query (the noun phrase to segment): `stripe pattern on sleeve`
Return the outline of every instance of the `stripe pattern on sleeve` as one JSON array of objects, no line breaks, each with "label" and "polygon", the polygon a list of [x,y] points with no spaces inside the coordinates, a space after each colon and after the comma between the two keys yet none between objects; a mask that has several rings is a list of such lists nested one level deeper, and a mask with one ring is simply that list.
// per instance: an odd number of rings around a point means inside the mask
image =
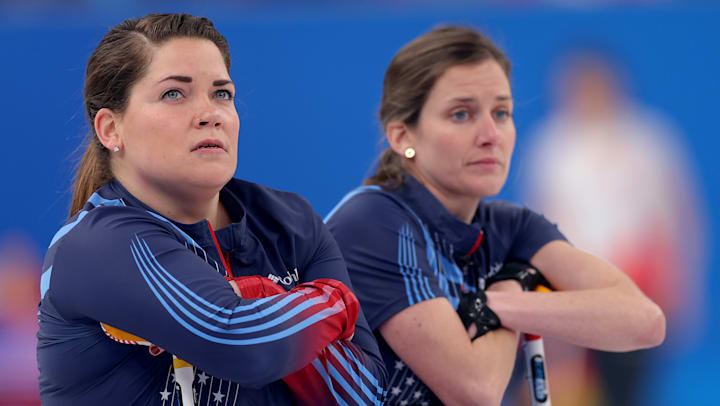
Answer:
[{"label": "stripe pattern on sleeve", "polygon": [[301,289],[291,294],[259,299],[248,305],[242,305],[232,309],[217,306],[193,292],[170,274],[156,259],[146,241],[136,236],[136,240],[132,242],[132,254],[136,262],[138,269],[155,296],[172,317],[176,321],[192,333],[209,341],[230,345],[251,345],[265,343],[283,339],[331,316],[345,311],[344,301],[337,299],[330,304],[332,291],[328,289]]},{"label": "stripe pattern on sleeve", "polygon": [[292,390],[298,405],[305,406],[345,405],[349,406],[382,405],[385,393],[377,379],[365,368],[361,359],[365,356],[353,343],[346,341],[335,341],[324,348],[320,356],[313,360],[309,366],[283,379]]},{"label": "stripe pattern on sleeve", "polygon": [[415,238],[409,224],[405,223],[401,227],[398,233],[398,267],[405,283],[407,299],[410,305],[436,297],[429,286],[429,281],[427,277],[423,275],[422,269],[418,266]]}]

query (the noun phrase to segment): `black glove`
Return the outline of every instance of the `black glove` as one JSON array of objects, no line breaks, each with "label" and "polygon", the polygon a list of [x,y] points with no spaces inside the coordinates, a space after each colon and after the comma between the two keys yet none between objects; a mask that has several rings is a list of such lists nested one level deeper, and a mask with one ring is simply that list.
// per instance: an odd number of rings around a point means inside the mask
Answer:
[{"label": "black glove", "polygon": [[485,286],[486,288],[496,282],[512,279],[517,281],[521,284],[523,291],[534,291],[538,285],[544,285],[550,287],[549,283],[547,281],[538,270],[527,264],[516,262],[509,262],[504,264],[502,268],[494,275],[485,280]]},{"label": "black glove", "polygon": [[457,311],[462,322],[466,329],[466,331],[471,324],[475,324],[477,331],[474,337],[470,337],[472,341],[490,331],[495,330],[501,327],[500,319],[487,305],[487,298],[485,294],[481,289],[476,292],[466,292],[461,295]]}]

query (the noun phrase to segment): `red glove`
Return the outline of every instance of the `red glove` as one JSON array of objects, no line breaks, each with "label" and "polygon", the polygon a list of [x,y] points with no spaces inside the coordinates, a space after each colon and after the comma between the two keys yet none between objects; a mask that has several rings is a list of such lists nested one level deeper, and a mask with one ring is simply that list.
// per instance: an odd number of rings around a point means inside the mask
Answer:
[{"label": "red glove", "polygon": [[360,308],[359,301],[352,291],[345,285],[341,282],[333,279],[318,279],[311,282],[301,284],[292,289],[291,292],[301,288],[310,287],[319,288],[326,287],[335,291],[330,296],[339,296],[345,305],[346,311],[346,315],[345,324],[342,329],[342,333],[338,336],[337,340],[349,340],[353,337]]},{"label": "red glove", "polygon": [[233,278],[227,276],[226,279],[235,283],[233,287],[237,294],[243,298],[253,299],[254,298],[262,298],[286,293],[286,290],[269,279],[258,275]]},{"label": "red glove", "polygon": [[[330,295],[330,301],[340,300],[344,303],[346,310],[346,317],[342,326],[340,326],[341,332],[335,340],[346,340],[351,339],[354,334],[355,326],[359,312],[359,302],[355,295],[342,282],[332,279],[318,279],[311,282],[303,283],[294,287],[290,293],[307,288],[312,288],[324,291]],[[226,277],[231,283],[236,293],[243,298],[253,299],[288,293],[284,288],[265,277],[257,275],[251,276],[233,277]]]},{"label": "red glove", "polygon": [[[283,380],[293,393],[297,405],[334,405],[338,404],[324,379],[311,363],[303,368],[287,376]],[[343,325],[339,326],[341,331],[336,340],[348,340],[353,337],[359,310],[359,303],[356,297],[342,282],[331,279],[319,279],[314,281],[301,284],[293,288],[290,292],[310,288],[321,290],[330,296],[329,302],[336,302],[341,299],[344,304],[346,316]],[[234,284],[233,289],[243,298],[260,298],[287,293],[281,286],[262,276],[246,276],[234,278],[225,277]],[[328,367],[327,350],[323,349],[318,359],[325,369]]]}]

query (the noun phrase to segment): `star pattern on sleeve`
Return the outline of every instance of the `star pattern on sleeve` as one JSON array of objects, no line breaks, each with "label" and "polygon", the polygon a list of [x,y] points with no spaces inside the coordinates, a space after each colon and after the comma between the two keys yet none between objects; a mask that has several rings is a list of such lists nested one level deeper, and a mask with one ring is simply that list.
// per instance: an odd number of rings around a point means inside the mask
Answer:
[{"label": "star pattern on sleeve", "polygon": [[225,394],[222,394],[218,388],[218,391],[213,393],[212,392],[214,399],[213,397],[213,402],[215,402],[217,406],[217,404],[223,401],[223,399],[225,396]]},{"label": "star pattern on sleeve", "polygon": [[162,401],[166,401],[169,400],[169,395],[170,397],[171,392],[168,392],[166,388],[164,391],[160,392],[161,399]]},{"label": "star pattern on sleeve", "polygon": [[198,376],[198,380],[200,385],[205,385],[207,380],[210,376],[204,373],[206,372],[202,371]]}]

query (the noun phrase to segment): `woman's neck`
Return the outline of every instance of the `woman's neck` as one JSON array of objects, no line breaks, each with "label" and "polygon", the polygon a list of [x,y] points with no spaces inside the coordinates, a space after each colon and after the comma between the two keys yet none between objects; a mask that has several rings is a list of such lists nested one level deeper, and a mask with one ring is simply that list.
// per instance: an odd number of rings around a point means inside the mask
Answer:
[{"label": "woman's neck", "polygon": [[410,169],[409,172],[413,176],[431,192],[443,205],[448,211],[452,215],[459,220],[467,224],[470,224],[477,210],[478,205],[481,199],[476,197],[456,194],[454,194],[436,186],[425,178],[416,170]]},{"label": "woman's neck", "polygon": [[120,178],[118,179],[131,194],[160,214],[179,223],[190,224],[204,220],[208,220],[214,229],[219,229],[231,224],[230,216],[219,198],[219,190],[186,190],[182,188],[165,188],[157,185],[153,186],[142,186],[131,181],[127,182]]}]

